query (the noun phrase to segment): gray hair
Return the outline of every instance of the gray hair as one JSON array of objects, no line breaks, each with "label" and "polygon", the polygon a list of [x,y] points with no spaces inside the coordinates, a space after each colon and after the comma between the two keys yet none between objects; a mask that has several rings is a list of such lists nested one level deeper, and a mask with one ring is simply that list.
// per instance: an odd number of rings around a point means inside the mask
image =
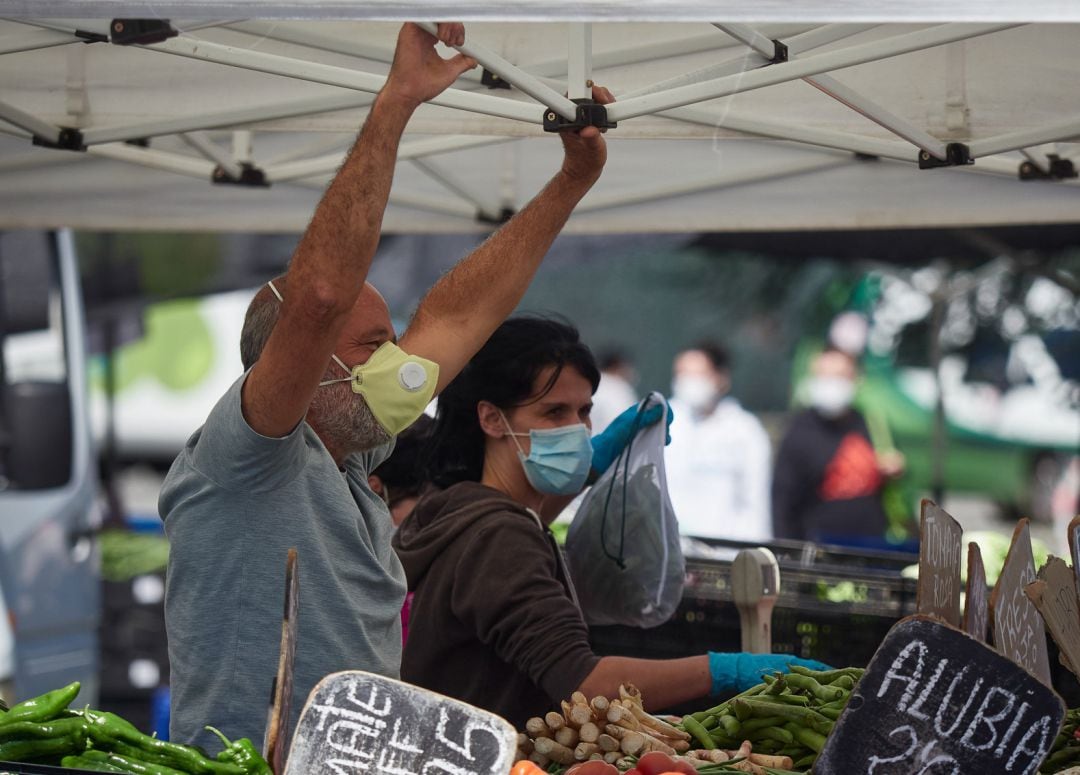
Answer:
[{"label": "gray hair", "polygon": [[[240,339],[240,355],[245,372],[250,369],[259,358],[279,318],[281,304],[268,285],[263,285],[249,304],[245,317]],[[283,274],[272,281],[279,290],[284,291],[286,279]]]}]

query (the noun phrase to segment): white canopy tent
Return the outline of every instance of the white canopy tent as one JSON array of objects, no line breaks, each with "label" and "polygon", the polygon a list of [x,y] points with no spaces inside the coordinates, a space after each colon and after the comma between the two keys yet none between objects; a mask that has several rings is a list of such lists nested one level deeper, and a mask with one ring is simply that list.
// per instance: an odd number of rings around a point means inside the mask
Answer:
[{"label": "white canopy tent", "polygon": [[[465,50],[483,64],[415,115],[403,145],[384,228],[402,233],[483,231],[528,200],[559,165],[560,143],[543,129],[544,119],[571,118],[590,78],[611,88],[620,100],[608,109],[610,160],[603,178],[574,214],[568,232],[729,231],[919,227],[1080,222],[1080,87],[1080,3],[1045,1],[1025,4],[1021,18],[1014,2],[908,3],[888,11],[864,1],[801,4],[797,14],[777,3],[754,4],[755,23],[731,3],[547,5],[550,22],[518,21],[546,16],[540,4],[490,5],[285,3],[5,2],[0,1],[0,102],[0,228],[68,226],[97,229],[301,231],[388,70],[398,24],[365,18],[471,16]],[[88,11],[101,18],[63,18]],[[146,43],[159,27],[165,39]]]}]

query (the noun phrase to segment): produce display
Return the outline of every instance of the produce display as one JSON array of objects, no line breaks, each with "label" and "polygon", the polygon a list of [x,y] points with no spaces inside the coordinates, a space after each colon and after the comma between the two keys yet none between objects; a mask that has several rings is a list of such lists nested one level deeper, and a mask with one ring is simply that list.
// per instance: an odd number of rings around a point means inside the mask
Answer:
[{"label": "produce display", "polygon": [[1056,738],[1050,753],[1039,770],[1040,773],[1058,773],[1070,768],[1080,767],[1080,708],[1070,709],[1066,714],[1061,731]]},{"label": "produce display", "polygon": [[92,771],[128,773],[138,775],[272,775],[271,769],[248,738],[231,741],[218,731],[207,727],[221,738],[226,748],[213,759],[197,748],[161,740],[144,734],[124,719],[112,713],[89,709],[73,710],[69,707],[80,691],[80,684],[75,682],[65,687],[22,702],[0,713],[0,761],[39,763]]},{"label": "produce display", "polygon": [[[566,775],[600,775],[627,772],[631,775],[660,775],[664,773],[698,773],[749,772],[758,775],[781,775],[792,771],[794,760],[776,747],[773,733],[752,733],[731,744],[725,732],[715,738],[709,731],[719,724],[714,712],[737,714],[731,705],[777,686],[777,678],[714,708],[685,718],[678,724],[672,724],[645,712],[640,693],[633,685],[621,685],[618,698],[593,697],[590,701],[579,691],[562,704],[562,710],[527,720],[525,732],[519,734],[516,775],[530,775],[530,766],[544,772]],[[760,702],[785,708],[796,707],[777,697],[782,693],[791,696],[790,687]],[[788,747],[804,756],[804,749],[789,743]],[[750,737],[760,738],[765,742],[756,744]],[[779,724],[789,723],[783,717]]]}]

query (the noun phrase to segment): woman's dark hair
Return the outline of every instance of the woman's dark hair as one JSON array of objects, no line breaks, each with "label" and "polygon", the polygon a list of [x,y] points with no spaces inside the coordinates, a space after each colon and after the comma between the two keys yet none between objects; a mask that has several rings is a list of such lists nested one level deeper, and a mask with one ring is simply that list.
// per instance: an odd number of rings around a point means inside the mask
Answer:
[{"label": "woman's dark hair", "polygon": [[[595,393],[600,377],[593,354],[581,340],[577,329],[566,321],[532,315],[512,317],[502,324],[439,397],[437,415],[426,464],[429,480],[443,488],[462,481],[479,481],[482,474],[486,438],[479,424],[477,406],[480,401],[487,401],[504,410],[533,403],[549,392],[565,367],[572,367],[588,381]],[[538,391],[533,387],[542,371],[551,366],[555,368],[548,382]]]}]

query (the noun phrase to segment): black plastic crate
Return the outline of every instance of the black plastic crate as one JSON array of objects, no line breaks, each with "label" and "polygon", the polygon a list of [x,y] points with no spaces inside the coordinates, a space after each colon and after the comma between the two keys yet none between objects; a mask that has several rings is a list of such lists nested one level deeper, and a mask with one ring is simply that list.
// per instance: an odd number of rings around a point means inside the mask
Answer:
[{"label": "black plastic crate", "polygon": [[[898,620],[916,611],[916,582],[901,575],[902,569],[918,561],[917,555],[851,549],[788,541],[778,541],[765,545],[776,555],[780,570],[780,591],[772,619],[773,651],[817,660],[836,666],[866,666],[891,626]],[[730,586],[731,563],[739,550],[759,545],[730,541],[707,541],[709,550],[719,555],[715,558],[687,557],[686,564],[687,578],[680,607],[667,623],[649,630],[627,627],[591,627],[592,646],[601,654],[655,658],[671,658],[700,654],[707,650],[736,651],[741,647],[740,622]]]}]

